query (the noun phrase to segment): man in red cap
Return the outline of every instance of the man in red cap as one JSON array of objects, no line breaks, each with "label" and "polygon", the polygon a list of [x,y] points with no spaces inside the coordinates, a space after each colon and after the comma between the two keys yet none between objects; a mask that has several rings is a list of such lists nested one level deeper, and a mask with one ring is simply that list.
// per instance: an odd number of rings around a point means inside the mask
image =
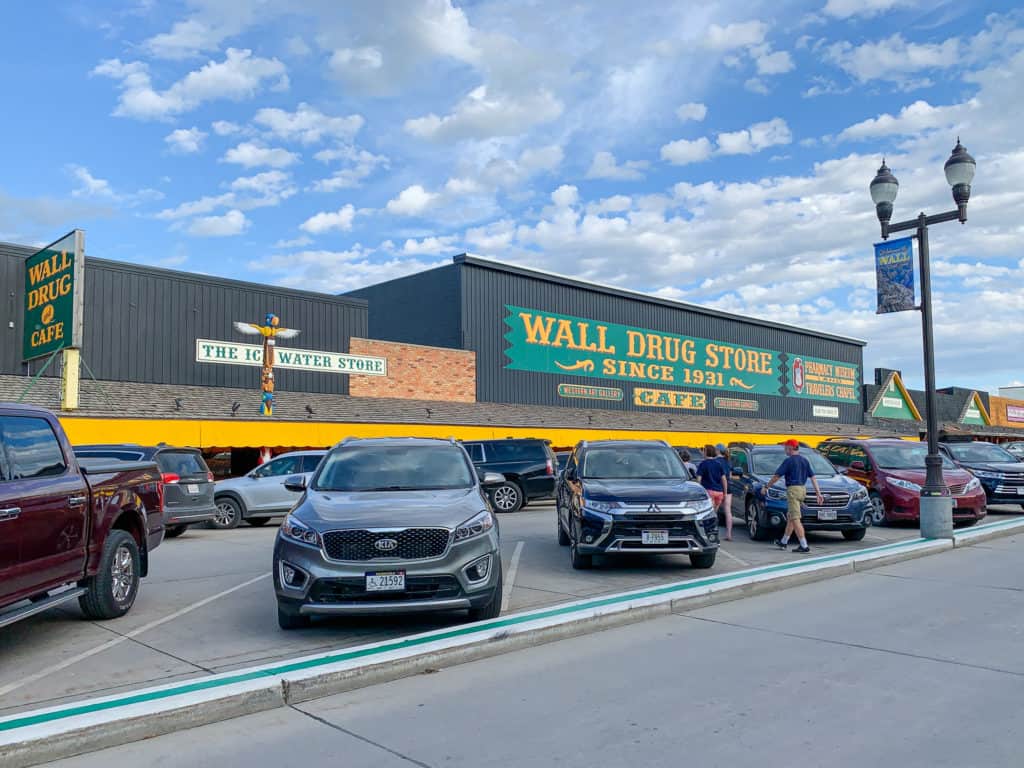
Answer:
[{"label": "man in red cap", "polygon": [[812,467],[807,459],[799,453],[800,443],[794,439],[789,439],[784,444],[786,458],[762,490],[763,495],[767,495],[767,489],[781,478],[785,478],[788,508],[787,515],[787,523],[783,537],[774,542],[781,550],[787,547],[791,535],[795,532],[798,538],[799,544],[792,552],[805,553],[810,552],[801,518],[803,502],[806,498],[806,484],[809,478],[817,495],[818,506],[823,506],[823,498]]}]

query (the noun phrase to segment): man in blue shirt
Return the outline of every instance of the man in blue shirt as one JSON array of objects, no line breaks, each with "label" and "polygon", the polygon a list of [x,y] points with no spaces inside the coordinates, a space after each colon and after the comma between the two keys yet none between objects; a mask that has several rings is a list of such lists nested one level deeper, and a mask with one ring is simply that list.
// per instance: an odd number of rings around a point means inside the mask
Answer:
[{"label": "man in blue shirt", "polygon": [[817,506],[823,506],[823,497],[813,470],[808,460],[799,454],[799,442],[792,438],[784,443],[786,458],[762,490],[762,494],[767,495],[767,489],[781,478],[785,479],[788,506],[787,523],[783,537],[774,542],[780,549],[785,549],[792,534],[796,533],[800,544],[791,551],[801,553],[810,553],[801,519],[801,509],[806,497],[806,482],[810,479],[817,495]]}]

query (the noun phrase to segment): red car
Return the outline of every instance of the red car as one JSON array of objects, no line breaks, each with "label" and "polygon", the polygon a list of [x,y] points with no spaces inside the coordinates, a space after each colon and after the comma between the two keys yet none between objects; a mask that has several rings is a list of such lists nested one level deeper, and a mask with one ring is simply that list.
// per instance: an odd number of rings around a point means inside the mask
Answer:
[{"label": "red car", "polygon": [[[919,503],[921,487],[925,481],[925,468],[926,444],[896,439],[880,439],[830,439],[819,445],[819,450],[835,465],[869,489],[869,495],[872,505],[872,523],[878,525],[896,521],[920,521]],[[953,515],[954,523],[972,525],[987,515],[985,492],[978,479],[969,472],[958,468],[943,455],[943,478],[952,493],[954,504]]]}]

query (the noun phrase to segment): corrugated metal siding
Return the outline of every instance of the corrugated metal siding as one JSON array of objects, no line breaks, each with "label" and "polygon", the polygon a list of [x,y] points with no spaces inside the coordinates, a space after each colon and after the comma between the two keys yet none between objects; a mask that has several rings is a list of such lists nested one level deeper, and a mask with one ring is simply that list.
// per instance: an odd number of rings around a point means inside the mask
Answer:
[{"label": "corrugated metal siding", "polygon": [[[82,355],[97,379],[134,382],[259,388],[259,368],[195,362],[195,339],[199,338],[260,344],[260,338],[243,336],[233,328],[233,321],[261,322],[268,311],[278,314],[284,326],[299,329],[302,334],[280,346],[347,353],[351,336],[366,337],[368,330],[366,306],[360,301],[169,271],[88,258],[85,273],[85,326]],[[5,322],[5,342],[1,361],[3,373],[24,373],[28,369],[21,362],[21,310],[24,292],[22,259],[32,250],[6,248],[0,254],[0,282],[9,307]],[[341,394],[348,393],[348,377],[343,375],[278,369],[275,373],[278,390]],[[44,361],[33,361],[30,370],[37,371]],[[6,329],[9,319],[15,320],[15,330]]]},{"label": "corrugated metal siding", "polygon": [[[481,401],[654,411],[632,405],[629,382],[506,370],[505,304],[514,305],[650,329],[754,346],[855,364],[863,370],[862,348],[858,344],[759,325],[609,294],[462,263],[461,268],[463,327],[463,347],[477,352],[478,397]],[[737,419],[744,415],[734,411],[718,411],[712,403],[715,396],[756,398],[760,403],[759,418],[779,420],[833,421],[814,417],[811,409],[816,403],[839,407],[840,416],[836,423],[863,423],[863,407],[859,402],[844,403],[710,390],[682,385],[668,385],[669,389],[678,388],[709,393],[707,414]],[[622,402],[568,401],[558,396],[556,389],[559,382],[621,387],[627,395]],[[663,409],[666,420],[673,417],[672,409]]]},{"label": "corrugated metal siding", "polygon": [[382,340],[452,348],[461,348],[460,315],[459,267],[451,264],[353,291],[345,295],[368,301],[369,331],[371,338]]}]

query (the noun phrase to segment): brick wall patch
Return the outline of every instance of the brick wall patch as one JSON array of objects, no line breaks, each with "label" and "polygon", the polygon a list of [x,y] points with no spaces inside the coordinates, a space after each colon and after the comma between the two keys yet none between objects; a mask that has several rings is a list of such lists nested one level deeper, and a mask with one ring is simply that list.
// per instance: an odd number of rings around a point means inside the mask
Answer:
[{"label": "brick wall patch", "polygon": [[476,402],[476,359],[473,351],[433,347],[358,338],[351,338],[349,351],[353,354],[387,357],[388,377],[350,376],[349,392],[352,397],[394,398],[456,402]]}]

